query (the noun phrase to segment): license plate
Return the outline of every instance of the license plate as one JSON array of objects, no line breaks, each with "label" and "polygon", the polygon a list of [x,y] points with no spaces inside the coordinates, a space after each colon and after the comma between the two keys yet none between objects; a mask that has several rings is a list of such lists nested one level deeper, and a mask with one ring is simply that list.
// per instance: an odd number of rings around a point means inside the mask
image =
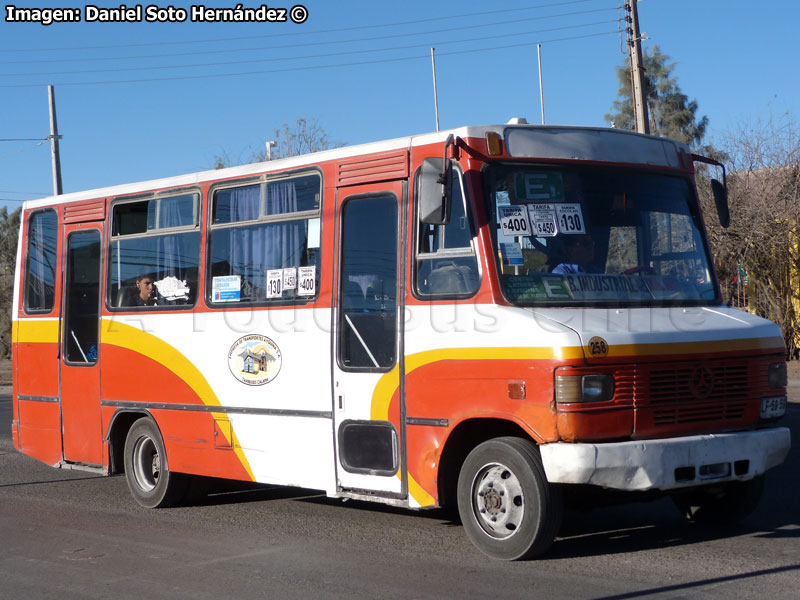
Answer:
[{"label": "license plate", "polygon": [[761,418],[764,419],[776,418],[784,415],[786,411],[787,401],[787,396],[779,396],[777,397],[762,398],[761,405]]}]

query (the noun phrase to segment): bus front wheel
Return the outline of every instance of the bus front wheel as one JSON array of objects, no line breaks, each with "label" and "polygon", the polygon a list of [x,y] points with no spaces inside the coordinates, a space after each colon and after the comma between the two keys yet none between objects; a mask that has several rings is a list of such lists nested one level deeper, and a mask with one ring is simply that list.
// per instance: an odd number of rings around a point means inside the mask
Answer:
[{"label": "bus front wheel", "polygon": [[167,465],[165,448],[162,437],[155,422],[149,418],[141,418],[134,423],[128,433],[125,444],[124,457],[126,479],[130,491],[137,503],[146,508],[157,508],[171,506],[182,500],[187,488],[187,477],[181,474],[170,472]]},{"label": "bus front wheel", "polygon": [[508,560],[519,560],[533,558],[545,552],[554,540],[561,522],[563,505],[560,490],[547,481],[537,446],[531,441],[515,437],[500,437],[480,444],[468,455],[461,468],[457,488],[458,507],[463,526],[469,538],[480,551],[493,558]]}]

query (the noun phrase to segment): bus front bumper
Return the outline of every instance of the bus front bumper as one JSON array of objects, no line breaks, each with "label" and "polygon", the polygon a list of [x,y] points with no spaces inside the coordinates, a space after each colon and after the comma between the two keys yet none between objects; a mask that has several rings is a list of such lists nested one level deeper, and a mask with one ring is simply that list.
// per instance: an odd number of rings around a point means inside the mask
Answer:
[{"label": "bus front bumper", "polygon": [[774,428],[744,432],[698,435],[676,438],[630,441],[610,443],[567,443],[561,442],[541,445],[540,450],[547,478],[551,483],[586,484],[627,491],[666,490],[718,482],[750,479],[783,462],[790,448],[791,437],[789,428]]}]

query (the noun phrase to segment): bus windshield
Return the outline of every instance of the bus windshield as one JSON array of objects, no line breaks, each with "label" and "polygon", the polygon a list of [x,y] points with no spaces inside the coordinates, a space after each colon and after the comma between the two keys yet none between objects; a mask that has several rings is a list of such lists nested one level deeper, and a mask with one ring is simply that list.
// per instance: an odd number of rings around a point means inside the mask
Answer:
[{"label": "bus windshield", "polygon": [[591,167],[553,166],[494,165],[485,170],[489,221],[502,290],[508,300],[518,305],[693,305],[719,303],[698,208],[689,178],[636,170]]}]

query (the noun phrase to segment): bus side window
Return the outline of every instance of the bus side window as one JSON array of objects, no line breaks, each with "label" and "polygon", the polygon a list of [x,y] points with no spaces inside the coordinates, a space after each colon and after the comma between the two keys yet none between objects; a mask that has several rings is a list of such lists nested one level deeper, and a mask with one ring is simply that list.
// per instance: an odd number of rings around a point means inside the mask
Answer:
[{"label": "bus side window", "polygon": [[29,222],[25,269],[24,301],[23,306],[27,312],[49,312],[54,306],[55,296],[57,237],[57,229],[58,219],[55,210],[46,210],[32,214]]},{"label": "bus side window", "polygon": [[194,305],[197,295],[197,284],[200,248],[199,211],[199,193],[185,193],[178,195],[161,195],[142,200],[117,202],[113,207],[111,246],[109,257],[109,305],[114,308],[186,306]]},{"label": "bus side window", "polygon": [[210,303],[306,301],[317,298],[320,278],[321,192],[321,177],[317,172],[251,184],[221,187],[212,191],[212,219],[210,225],[210,264],[206,287],[207,297]]},{"label": "bus side window", "polygon": [[[467,297],[477,292],[480,282],[477,260],[472,244],[473,233],[468,211],[466,209],[466,197],[461,176],[457,169],[452,169],[452,192],[450,221],[445,225],[434,225],[424,224],[418,221],[415,269],[415,288],[418,295],[431,296]],[[418,194],[420,189],[418,173],[416,190]]]}]

